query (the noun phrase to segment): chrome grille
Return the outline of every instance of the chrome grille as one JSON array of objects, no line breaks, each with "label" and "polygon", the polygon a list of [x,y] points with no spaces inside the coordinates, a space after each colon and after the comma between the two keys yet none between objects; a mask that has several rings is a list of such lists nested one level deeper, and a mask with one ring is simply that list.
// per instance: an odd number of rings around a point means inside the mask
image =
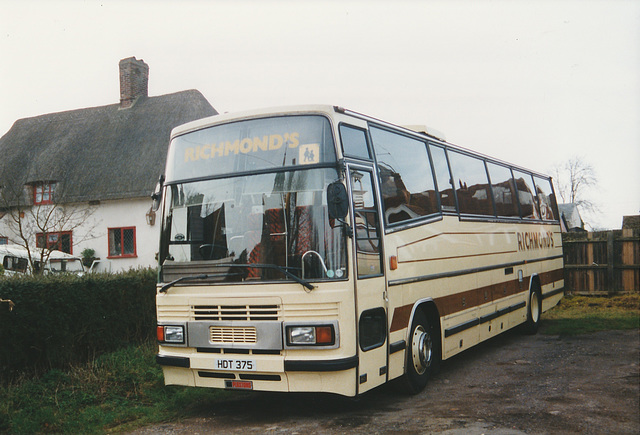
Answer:
[{"label": "chrome grille", "polygon": [[210,341],[212,344],[235,343],[256,343],[257,341],[256,327],[236,327],[216,326],[212,326],[209,328],[210,336]]},{"label": "chrome grille", "polygon": [[192,307],[193,315],[195,320],[224,321],[250,321],[263,320],[267,321],[280,320],[280,305],[198,305]]}]

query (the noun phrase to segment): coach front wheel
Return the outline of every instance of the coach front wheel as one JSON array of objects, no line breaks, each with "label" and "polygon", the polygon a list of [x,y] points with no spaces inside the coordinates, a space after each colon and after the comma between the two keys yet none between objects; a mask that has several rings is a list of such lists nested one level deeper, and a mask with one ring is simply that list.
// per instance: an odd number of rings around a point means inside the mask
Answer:
[{"label": "coach front wheel", "polygon": [[402,379],[402,384],[403,390],[409,393],[414,394],[418,393],[424,389],[439,360],[439,340],[434,333],[434,329],[429,323],[426,317],[422,311],[418,310],[415,314],[411,327],[410,332],[406,355],[405,369],[405,373]]}]

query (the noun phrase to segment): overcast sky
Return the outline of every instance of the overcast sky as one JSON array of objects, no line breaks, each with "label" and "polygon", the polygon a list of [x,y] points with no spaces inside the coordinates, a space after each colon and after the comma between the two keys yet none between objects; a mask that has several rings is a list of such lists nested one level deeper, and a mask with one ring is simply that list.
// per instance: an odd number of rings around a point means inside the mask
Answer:
[{"label": "overcast sky", "polygon": [[134,56],[150,65],[149,94],[153,96],[197,88],[219,112],[304,103],[325,103],[339,105],[399,124],[425,124],[444,132],[448,141],[547,174],[553,166],[577,155],[593,166],[601,184],[591,194],[603,213],[587,219],[594,228],[620,228],[623,215],[640,214],[640,0],[565,0],[289,1],[92,1],[0,1],[0,135],[4,135],[17,119],[55,112],[111,104],[119,101],[118,60]]}]

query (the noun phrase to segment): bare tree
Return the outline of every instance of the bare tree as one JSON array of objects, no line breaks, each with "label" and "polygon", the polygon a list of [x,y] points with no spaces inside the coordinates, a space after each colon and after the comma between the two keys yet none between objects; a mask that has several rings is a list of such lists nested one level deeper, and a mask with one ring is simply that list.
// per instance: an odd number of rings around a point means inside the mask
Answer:
[{"label": "bare tree", "polygon": [[556,190],[563,203],[572,203],[576,205],[583,215],[592,217],[600,212],[598,205],[591,199],[591,191],[598,186],[598,181],[595,170],[592,165],[585,160],[583,156],[573,156],[566,161],[555,165],[551,172],[554,179]]},{"label": "bare tree", "polygon": [[[60,234],[72,232],[74,237],[73,243],[78,243],[93,238],[92,232],[96,225],[90,219],[96,209],[86,204],[65,204],[58,202],[56,198],[63,198],[62,192],[55,194],[49,204],[35,205],[24,199],[32,196],[22,191],[17,191],[7,186],[3,186],[0,190],[0,223],[4,222],[3,227],[10,232],[12,241],[26,250],[31,271],[35,274],[43,273],[43,267],[48,261],[53,250],[62,250]],[[49,240],[57,236],[59,240]],[[81,232],[73,231],[82,228]]]}]

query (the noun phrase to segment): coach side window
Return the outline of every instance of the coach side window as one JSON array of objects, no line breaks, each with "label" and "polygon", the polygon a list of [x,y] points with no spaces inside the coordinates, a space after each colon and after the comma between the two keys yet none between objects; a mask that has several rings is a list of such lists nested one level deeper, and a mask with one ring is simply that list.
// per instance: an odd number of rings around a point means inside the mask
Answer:
[{"label": "coach side window", "polygon": [[438,212],[438,208],[433,177],[425,143],[421,141],[405,136],[377,128],[371,127],[370,132],[378,164],[382,199],[386,224],[393,224],[428,215]]},{"label": "coach side window", "polygon": [[500,217],[519,217],[519,211],[517,199],[517,194],[511,171],[509,168],[491,163],[487,163],[497,215]]},{"label": "coach side window", "polygon": [[533,185],[533,180],[531,175],[523,172],[514,170],[514,177],[517,189],[520,206],[523,218],[528,219],[540,219],[540,216],[536,202]]},{"label": "coach side window", "polygon": [[360,129],[344,125],[340,125],[340,134],[342,142],[344,155],[367,160],[371,160],[369,149],[367,143],[366,132]]},{"label": "coach side window", "polygon": [[487,174],[485,167],[484,161],[464,154],[449,150],[448,152],[458,203],[460,213],[480,215],[494,215],[492,200],[490,192]]},{"label": "coach side window", "polygon": [[553,220],[557,219],[557,207],[550,180],[535,176],[534,179],[535,184],[537,201],[541,217],[544,220]]},{"label": "coach side window", "polygon": [[454,193],[451,182],[452,179],[450,173],[446,155],[443,148],[430,143],[429,147],[436,177],[442,211],[457,212]]}]

